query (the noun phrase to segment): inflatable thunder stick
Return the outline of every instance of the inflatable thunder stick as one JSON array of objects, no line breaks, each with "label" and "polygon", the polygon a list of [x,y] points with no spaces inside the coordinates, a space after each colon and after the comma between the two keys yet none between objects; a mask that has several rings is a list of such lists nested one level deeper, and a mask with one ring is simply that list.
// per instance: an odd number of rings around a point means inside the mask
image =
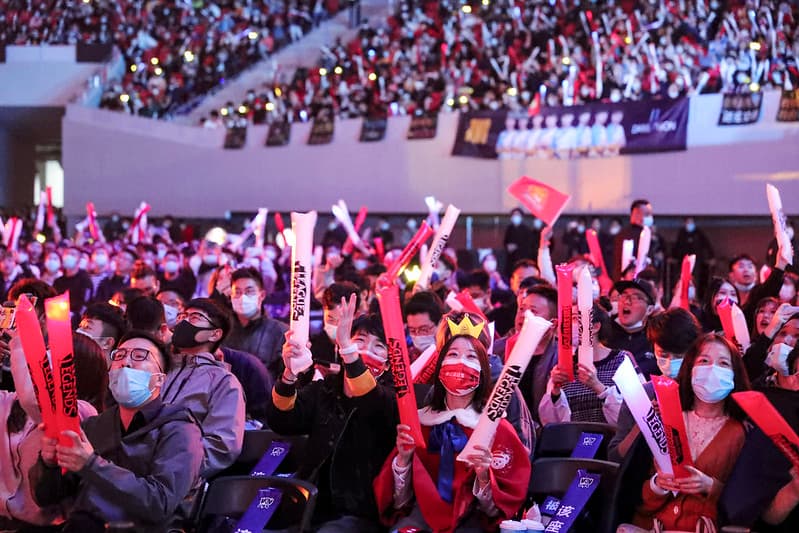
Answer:
[{"label": "inflatable thunder stick", "polygon": [[572,273],[574,266],[573,264],[561,264],[556,266],[558,299],[558,317],[559,331],[558,354],[557,367],[568,375],[570,382],[574,380],[573,348],[572,343],[572,328],[573,324],[572,315]]},{"label": "inflatable thunder stick", "polygon": [[626,357],[614,375],[613,379],[627,404],[643,436],[653,455],[655,463],[660,471],[666,474],[673,474],[671,459],[669,452],[666,434],[661,418],[655,411],[651,401],[647,395],[631,361]]},{"label": "inflatable thunder stick", "polygon": [[79,434],[81,433],[78,416],[78,399],[73,349],[69,299],[69,291],[61,295],[45,300],[45,309],[47,329],[49,336],[50,348],[54,381],[55,413],[55,419],[59,434],[59,444],[72,447],[72,440],[60,434],[67,429]]},{"label": "inflatable thunder stick", "polygon": [[467,457],[475,452],[475,446],[483,446],[490,449],[491,445],[499,424],[506,411],[512,396],[533,355],[534,351],[547,331],[552,325],[549,321],[534,315],[528,310],[525,314],[524,324],[510,353],[494,388],[480,416],[478,423],[464,448],[458,456],[458,460],[465,461]]},{"label": "inflatable thunder stick", "polygon": [[598,266],[601,270],[601,272],[598,279],[603,295],[605,295],[609,293],[613,285],[613,281],[609,276],[599,242],[597,232],[592,229],[586,230],[586,238],[589,249],[594,265]]},{"label": "inflatable thunder stick", "polygon": [[623,241],[622,246],[622,252],[621,259],[620,272],[624,273],[624,272],[630,265],[634,260],[633,253],[635,244],[633,240],[628,239]]},{"label": "inflatable thunder stick", "polygon": [[745,316],[736,303],[727,298],[717,306],[717,311],[725,336],[740,347],[742,353],[749,347],[750,341],[749,333],[747,328]]},{"label": "inflatable thunder stick", "polygon": [[783,211],[781,197],[778,189],[772,185],[767,184],[767,198],[771,214],[774,227],[775,236],[778,242],[780,250],[784,258],[789,265],[793,263],[793,249],[790,238],[788,237],[786,229],[786,218]]},{"label": "inflatable thunder stick", "polygon": [[394,379],[400,422],[410,427],[410,432],[417,446],[425,449],[426,445],[421,429],[417,408],[415,393],[411,376],[411,370],[399,297],[399,289],[393,279],[384,274],[379,277],[377,284],[376,293],[379,304],[388,350],[388,357]]},{"label": "inflatable thunder stick", "polygon": [[[365,221],[368,213],[366,206],[362,206],[359,211],[356,217],[354,224],[354,230],[358,234]],[[342,255],[351,255],[354,244],[349,234],[342,248]]]},{"label": "inflatable thunder stick", "polygon": [[681,275],[680,280],[681,284],[680,299],[680,307],[686,310],[690,310],[690,306],[689,289],[696,258],[696,255],[692,254],[690,255],[685,255],[682,262],[681,269]]},{"label": "inflatable thunder stick", "polygon": [[58,438],[59,432],[55,417],[55,404],[53,375],[47,355],[39,321],[33,306],[25,295],[21,295],[18,301],[15,317],[18,332],[31,378],[40,412],[47,436],[51,438]]},{"label": "inflatable thunder stick", "polygon": [[762,392],[752,391],[732,393],[733,398],[762,431],[770,438],[790,461],[794,468],[799,468],[799,454],[797,450],[799,446],[799,438],[791,427]]},{"label": "inflatable thunder stick", "polygon": [[388,269],[386,276],[390,283],[394,283],[394,280],[398,277],[420,250],[422,244],[428,240],[433,233],[432,228],[424,221],[417,232],[412,238],[406,247],[402,251],[400,255]]},{"label": "inflatable thunder stick", "polygon": [[416,383],[425,384],[430,382],[437,362],[437,352],[435,343],[424,350],[411,365],[411,376],[415,384]]},{"label": "inflatable thunder stick", "polygon": [[459,209],[450,204],[447,208],[443,218],[436,232],[429,252],[422,263],[420,276],[416,284],[416,290],[424,290],[429,286],[433,271],[437,265],[441,254],[446,246],[453,230],[458,217],[460,213]]},{"label": "inflatable thunder stick", "polygon": [[652,381],[665,431],[673,472],[676,478],[690,477],[692,474],[685,466],[693,466],[679,394],[679,386],[676,381],[664,376],[652,376]]},{"label": "inflatable thunder stick", "polygon": [[578,362],[583,365],[589,368],[594,367],[594,346],[592,332],[593,308],[593,299],[592,280],[588,266],[583,266],[579,274],[577,291],[578,301],[578,317],[579,323],[578,328],[579,334],[578,357]]},{"label": "inflatable thunder stick", "polygon": [[647,267],[647,260],[651,244],[651,232],[650,227],[644,226],[641,231],[639,238],[635,271],[635,277]]},{"label": "inflatable thunder stick", "polygon": [[[317,217],[315,210],[308,213],[291,212],[292,229],[295,237],[295,244],[292,249],[290,316],[290,323],[289,328],[292,332],[292,339],[305,346],[309,339],[309,322],[311,291],[311,280],[313,253],[313,233]],[[292,365],[291,372],[297,375],[311,366],[313,361],[306,351],[306,357],[291,360]]]}]

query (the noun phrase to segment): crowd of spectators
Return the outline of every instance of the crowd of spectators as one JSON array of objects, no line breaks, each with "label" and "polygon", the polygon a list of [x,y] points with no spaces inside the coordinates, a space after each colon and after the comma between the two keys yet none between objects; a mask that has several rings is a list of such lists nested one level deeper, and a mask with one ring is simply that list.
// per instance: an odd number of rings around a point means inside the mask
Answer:
[{"label": "crowd of spectators", "polygon": [[280,48],[298,40],[339,9],[339,0],[222,0],[209,2],[124,0],[119,2],[103,0],[3,0],[0,4],[0,44],[49,44],[108,43],[118,47],[126,61],[123,79],[109,82],[100,106],[139,115],[162,118],[190,110],[200,99],[255,63]]},{"label": "crowd of spectators", "polygon": [[[401,1],[387,20],[366,22],[353,40],[324,46],[316,68],[299,69],[288,78],[280,71],[269,85],[253,88],[242,103],[230,102],[203,121],[211,127],[244,118],[257,123],[276,120],[309,121],[323,110],[343,118],[428,113],[461,109],[525,109],[541,105],[574,105],[589,102],[673,98],[701,92],[757,91],[763,88],[796,87],[799,82],[796,2],[769,0],[680,0],[649,2],[590,2],[483,0]],[[106,87],[102,107],[153,117],[168,117],[190,111],[198,100],[273,51],[299,39],[340,7],[338,0],[237,0],[210,2],[164,2],[84,0],[0,0],[0,44],[114,43],[122,51],[126,64],[125,76]]]},{"label": "crowd of spectators", "polygon": [[[536,443],[555,424],[597,422],[607,436],[601,459],[631,465],[617,480],[641,496],[620,502],[631,513],[614,515],[622,533],[641,533],[659,527],[686,532],[726,524],[779,526],[765,531],[795,531],[799,520],[799,474],[761,432],[744,429],[744,415],[729,396],[754,386],[762,390],[795,431],[799,395],[799,324],[794,227],[786,225],[786,240],[761,243],[770,255],[759,272],[751,240],[707,281],[695,270],[686,292],[661,275],[666,246],[657,236],[653,206],[642,198],[631,205],[629,221],[591,219],[611,268],[606,273],[585,242],[588,220],[571,221],[563,241],[569,264],[592,280],[594,301],[590,317],[592,364],[573,358],[573,377],[562,367],[561,348],[570,330],[573,349],[581,327],[550,327],[528,354],[532,359],[517,384],[489,447],[477,447],[454,460],[476,426],[502,368],[517,352],[525,319],[558,324],[559,297],[552,259],[552,230],[514,210],[504,240],[477,262],[446,247],[428,282],[416,287],[410,268],[398,278],[409,359],[421,368],[414,377],[421,434],[398,422],[395,384],[381,315],[378,279],[415,232],[413,223],[396,234],[384,218],[363,233],[363,247],[346,247],[347,232],[335,221],[325,228],[312,262],[310,343],[300,343],[289,329],[287,312],[268,305],[270,297],[291,285],[291,239],[258,241],[216,231],[194,239],[169,218],[153,223],[135,239],[118,217],[104,222],[102,240],[85,227],[63,240],[54,227],[35,239],[27,227],[16,246],[0,247],[0,297],[17,303],[17,316],[26,308],[20,296],[35,297],[36,324],[45,324],[45,300],[68,292],[72,318],[80,429],[53,434],[53,419],[43,418],[26,360],[34,358],[31,328],[2,327],[0,342],[0,494],[0,530],[45,526],[64,531],[106,531],[122,520],[136,528],[194,527],[188,509],[202,499],[202,482],[217,483],[244,466],[239,457],[250,434],[266,427],[278,438],[307,435],[307,452],[297,454],[295,477],[316,485],[319,494],[312,519],[316,531],[380,531],[410,527],[446,531],[452,523],[468,524],[464,531],[495,531],[499,521],[517,517],[535,501],[537,462],[543,455]],[[691,462],[684,476],[658,471],[613,376],[627,363],[642,383],[660,374],[678,382]],[[712,242],[689,217],[672,252],[712,258]],[[639,243],[646,227],[651,234],[649,254],[633,252],[629,266],[622,265],[624,241]],[[724,325],[722,309],[739,304],[749,335]],[[614,487],[604,475],[593,498],[594,509]],[[274,518],[295,524],[298,519],[283,507]],[[580,519],[590,521],[617,510],[603,508]],[[375,252],[377,236],[385,243],[385,255]],[[577,531],[596,531],[581,521]],[[505,254],[514,263],[499,265]]]},{"label": "crowd of spectators", "polygon": [[209,126],[239,114],[256,123],[275,120],[309,121],[325,110],[342,118],[402,115],[445,111],[507,108],[521,112],[539,106],[575,105],[590,102],[674,98],[697,93],[755,91],[765,88],[796,87],[799,82],[796,2],[679,0],[651,2],[589,2],[484,0],[480,1],[403,1],[387,20],[362,26],[358,36],[350,42],[337,42],[323,50],[316,69],[299,69],[290,81],[279,80],[251,90],[240,106],[231,102],[209,118]]}]

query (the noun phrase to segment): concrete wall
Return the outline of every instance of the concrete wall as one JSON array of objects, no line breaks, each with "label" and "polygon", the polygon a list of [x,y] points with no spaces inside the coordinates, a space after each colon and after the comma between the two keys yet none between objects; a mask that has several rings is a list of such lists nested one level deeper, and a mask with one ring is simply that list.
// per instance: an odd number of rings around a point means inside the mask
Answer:
[{"label": "concrete wall", "polygon": [[174,124],[70,105],[63,122],[63,159],[65,171],[65,209],[68,214],[82,214],[86,201],[93,200],[100,212],[132,212],[143,199],[152,204],[154,215],[219,217],[226,211],[249,211],[265,205],[273,210],[329,209],[331,204],[343,197],[351,205],[367,204],[372,212],[424,212],[423,197],[431,194],[470,213],[500,213],[516,204],[504,189],[522,173],[542,179],[574,195],[566,213],[616,213],[626,211],[631,200],[644,195],[654,200],[659,214],[703,213],[717,215],[767,214],[764,190],[767,180],[780,185],[788,212],[799,212],[799,124],[781,124],[774,121],[780,94],[767,93],[760,122],[752,126],[716,127],[722,95],[707,95],[691,99],[688,151],[593,160],[563,161],[521,160],[492,161],[450,156],[458,116],[440,115],[438,135],[434,140],[406,141],[408,117],[390,118],[385,141],[374,143],[358,143],[361,120],[337,121],[334,143],[323,146],[306,146],[310,124],[294,125],[288,147],[265,148],[266,126],[250,127],[247,146],[241,150],[221,150],[224,132]]}]

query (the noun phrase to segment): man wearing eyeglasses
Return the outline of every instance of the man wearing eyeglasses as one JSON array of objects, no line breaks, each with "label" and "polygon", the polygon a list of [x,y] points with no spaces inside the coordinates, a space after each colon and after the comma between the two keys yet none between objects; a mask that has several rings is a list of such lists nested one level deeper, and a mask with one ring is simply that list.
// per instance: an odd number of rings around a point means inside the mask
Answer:
[{"label": "man wearing eyeglasses", "polygon": [[160,530],[170,521],[178,506],[196,483],[203,458],[200,430],[191,414],[182,407],[166,405],[160,397],[166,374],[172,366],[167,349],[151,335],[141,332],[131,332],[123,337],[119,347],[111,353],[112,365],[109,374],[109,387],[118,405],[84,422],[80,434],[70,431],[62,432],[71,441],[69,446],[59,445],[57,440],[43,435],[40,461],[30,471],[36,499],[40,505],[55,505],[68,498],[75,498],[63,531],[102,532],[107,521],[132,521],[139,530]]},{"label": "man wearing eyeglasses", "polygon": [[607,346],[613,349],[627,350],[633,354],[641,372],[648,381],[650,374],[659,374],[652,345],[646,335],[646,320],[654,311],[657,298],[655,289],[651,283],[642,279],[618,281],[614,286],[613,290],[619,292],[618,315],[612,323]]},{"label": "man wearing eyeglasses", "polygon": [[209,298],[197,298],[187,304],[185,310],[178,315],[172,338],[172,344],[178,356],[177,367],[167,375],[163,390],[164,402],[182,406],[190,410],[199,421],[203,434],[202,438],[205,454],[201,476],[207,478],[231,465],[237,458],[241,450],[245,421],[245,406],[241,384],[224,363],[216,359],[214,355],[231,329],[231,319],[226,309]]}]

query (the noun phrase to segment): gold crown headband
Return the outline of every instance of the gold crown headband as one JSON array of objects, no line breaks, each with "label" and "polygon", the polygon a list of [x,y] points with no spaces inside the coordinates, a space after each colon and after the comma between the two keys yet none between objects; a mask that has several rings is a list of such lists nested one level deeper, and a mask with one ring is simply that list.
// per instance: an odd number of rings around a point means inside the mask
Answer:
[{"label": "gold crown headband", "polygon": [[452,336],[467,335],[479,340],[480,335],[485,325],[485,321],[481,321],[474,325],[467,314],[459,323],[455,323],[449,317],[447,320],[449,331]]}]

